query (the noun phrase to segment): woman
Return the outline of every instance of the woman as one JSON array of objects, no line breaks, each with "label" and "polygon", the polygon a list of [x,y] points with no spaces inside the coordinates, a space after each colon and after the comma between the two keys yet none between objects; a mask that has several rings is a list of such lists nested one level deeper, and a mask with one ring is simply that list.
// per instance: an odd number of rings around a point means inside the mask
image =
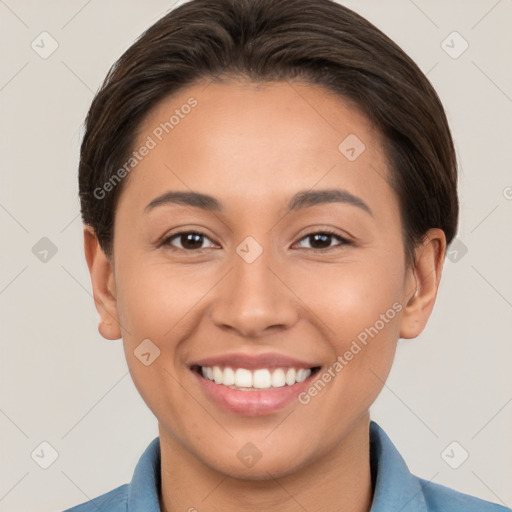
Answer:
[{"label": "woman", "polygon": [[506,509],[413,476],[383,430],[370,420],[368,410],[380,392],[391,367],[398,338],[416,338],[425,327],[437,296],[446,248],[456,234],[458,214],[456,157],[444,110],[430,83],[403,51],[366,20],[331,0],[194,0],[175,9],[150,28],[115,64],[89,110],[80,159],[80,190],[86,256],[100,320],[99,330],[106,339],[122,338],[129,368],[137,389],[158,420],[159,435],[142,455],[131,483],[70,510],[79,511],[237,511],[486,511]]}]

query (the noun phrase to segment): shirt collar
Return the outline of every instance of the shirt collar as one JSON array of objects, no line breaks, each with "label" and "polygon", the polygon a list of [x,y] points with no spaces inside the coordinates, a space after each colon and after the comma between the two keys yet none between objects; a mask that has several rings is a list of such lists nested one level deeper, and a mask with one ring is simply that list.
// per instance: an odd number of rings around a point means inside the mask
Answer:
[{"label": "shirt collar", "polygon": [[158,436],[148,446],[139,460],[135,468],[133,476],[128,491],[128,512],[160,512],[159,498],[161,485],[161,479],[160,468],[161,464],[160,451],[160,441]]},{"label": "shirt collar", "polygon": [[[372,474],[374,478],[374,495],[370,512],[428,512],[427,506],[419,480],[411,474],[405,462],[387,435],[377,423],[370,421],[370,458]],[[159,497],[161,484],[160,467],[160,442],[158,436],[148,446],[137,464],[128,492],[128,512],[160,512]]]},{"label": "shirt collar", "polygon": [[428,510],[421,485],[417,477],[411,474],[405,462],[387,435],[377,423],[370,421],[370,457],[372,472],[375,476],[374,496],[370,512],[427,512]]}]

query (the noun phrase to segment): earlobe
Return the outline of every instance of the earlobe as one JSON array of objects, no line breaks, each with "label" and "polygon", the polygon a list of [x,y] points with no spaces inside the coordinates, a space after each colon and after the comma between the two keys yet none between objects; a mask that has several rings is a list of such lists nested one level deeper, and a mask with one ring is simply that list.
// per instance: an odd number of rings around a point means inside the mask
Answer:
[{"label": "earlobe", "polygon": [[85,255],[91,278],[95,305],[100,317],[98,329],[101,335],[105,338],[111,340],[115,340],[121,338],[121,333],[118,318],[114,274],[111,262],[105,255],[99,243],[94,229],[90,226],[84,226],[84,247]]},{"label": "earlobe", "polygon": [[443,231],[433,227],[426,234],[423,241],[415,250],[415,261],[412,268],[408,270],[409,274],[406,280],[406,286],[404,298],[405,305],[401,321],[400,332],[400,337],[408,339],[417,337],[424,329],[433,309],[441,277],[446,247],[446,238]]}]

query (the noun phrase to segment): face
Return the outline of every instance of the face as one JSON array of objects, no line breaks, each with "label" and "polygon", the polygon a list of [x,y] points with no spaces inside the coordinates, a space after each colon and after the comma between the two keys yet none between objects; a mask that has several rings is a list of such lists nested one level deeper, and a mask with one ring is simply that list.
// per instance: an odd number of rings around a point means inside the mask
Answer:
[{"label": "face", "polygon": [[[398,199],[388,182],[390,172],[378,135],[366,118],[339,98],[320,88],[298,83],[255,84],[228,81],[195,85],[160,103],[141,124],[135,149],[149,147],[126,179],[116,210],[112,262],[89,248],[88,257],[106,338],[122,336],[128,364],[136,387],[159,421],[161,441],[199,463],[224,474],[255,479],[289,474],[337,453],[356,427],[366,420],[368,408],[376,398],[391,367],[398,336],[411,337],[422,330],[438,287],[435,281],[428,301],[417,282],[422,267],[406,267]],[[435,267],[435,250],[426,267]]]}]

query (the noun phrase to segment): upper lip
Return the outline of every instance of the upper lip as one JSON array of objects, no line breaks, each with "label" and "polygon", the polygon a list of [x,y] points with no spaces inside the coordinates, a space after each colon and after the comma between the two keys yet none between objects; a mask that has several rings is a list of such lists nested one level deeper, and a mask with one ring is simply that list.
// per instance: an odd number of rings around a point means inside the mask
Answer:
[{"label": "upper lip", "polygon": [[319,364],[302,360],[277,353],[250,354],[244,353],[231,353],[199,359],[191,363],[190,366],[213,367],[213,366],[239,368],[254,370],[262,368],[267,368],[271,369],[287,367],[299,369],[302,368],[306,369],[321,366]]}]

